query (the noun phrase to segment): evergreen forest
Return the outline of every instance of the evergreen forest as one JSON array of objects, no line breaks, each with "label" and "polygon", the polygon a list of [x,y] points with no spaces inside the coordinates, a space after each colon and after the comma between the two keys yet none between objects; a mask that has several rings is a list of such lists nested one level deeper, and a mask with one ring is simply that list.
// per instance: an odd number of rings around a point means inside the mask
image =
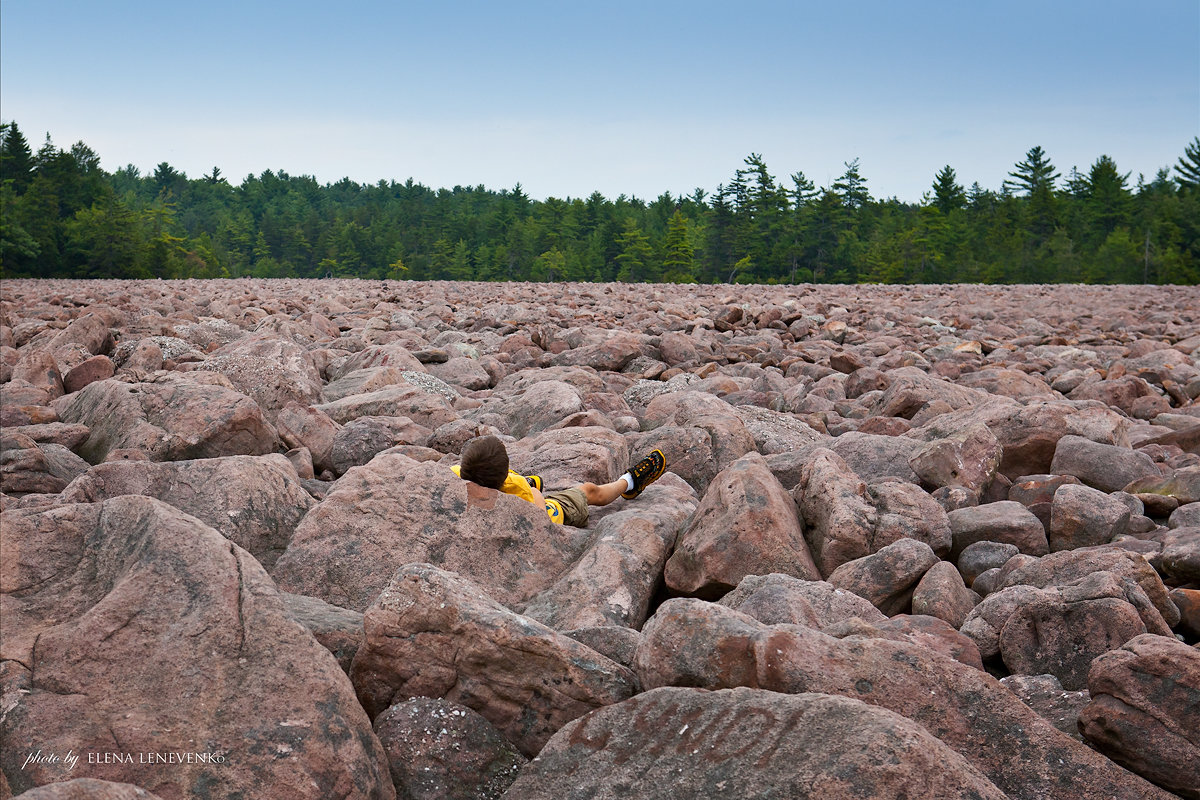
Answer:
[{"label": "evergreen forest", "polygon": [[0,125],[0,275],[7,277],[109,278],[352,277],[380,280],[591,281],[733,283],[1200,283],[1200,136],[1184,146],[1177,163],[1133,180],[1104,154],[1085,170],[1060,171],[1040,146],[1029,149],[1000,187],[964,186],[950,164],[930,177],[930,188],[918,204],[874,197],[857,159],[829,186],[816,187],[801,171],[777,178],[758,153],[749,155],[724,184],[681,197],[666,193],[650,201],[628,196],[531,199],[519,186],[498,190],[477,186],[434,189],[409,180],[360,184],[348,179],[322,185],[313,178],[268,170],[233,184],[217,168],[194,179],[163,162],[149,175],[130,165],[107,173],[97,153],[81,142],[62,150],[49,138],[34,152],[15,121]]}]

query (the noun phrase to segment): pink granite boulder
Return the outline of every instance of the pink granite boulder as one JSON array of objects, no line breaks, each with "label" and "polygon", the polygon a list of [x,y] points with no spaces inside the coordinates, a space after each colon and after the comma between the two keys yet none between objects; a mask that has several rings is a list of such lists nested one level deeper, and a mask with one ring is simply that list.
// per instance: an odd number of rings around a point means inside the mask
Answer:
[{"label": "pink granite boulder", "polygon": [[715,599],[732,589],[747,575],[781,573],[816,581],[820,576],[810,554],[795,503],[771,473],[762,456],[755,452],[742,457],[717,475],[707,489],[689,527],[681,534],[674,553],[667,562],[664,574],[666,585],[675,592]]},{"label": "pink granite boulder", "polygon": [[634,693],[633,673],[574,640],[511,611],[487,596],[476,583],[426,564],[410,564],[398,570],[364,615],[365,640],[354,659],[350,674],[366,712],[375,717],[397,701],[416,696],[440,698],[474,709],[493,725],[526,756],[533,756],[562,725],[599,707],[621,701]]}]

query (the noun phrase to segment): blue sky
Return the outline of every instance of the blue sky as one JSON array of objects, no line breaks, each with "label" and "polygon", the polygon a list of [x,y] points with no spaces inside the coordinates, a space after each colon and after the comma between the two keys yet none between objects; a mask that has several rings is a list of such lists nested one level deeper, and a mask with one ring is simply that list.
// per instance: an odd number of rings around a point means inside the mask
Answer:
[{"label": "blue sky", "polygon": [[1133,176],[1173,164],[1200,129],[1200,1],[1186,0],[815,2],[452,2],[80,2],[5,0],[0,5],[0,118],[17,121],[35,150],[48,131],[61,148],[81,139],[96,151],[109,171],[130,163],[147,172],[164,160],[195,178],[217,166],[234,183],[267,169],[313,175],[321,182],[413,179],[433,187],[483,184],[496,190],[521,183],[534,198],[626,194],[648,199],[727,183],[746,155],[757,151],[780,181],[799,169],[819,186],[831,183],[855,157],[873,196],[917,201],[947,163],[964,183],[996,189],[1030,147],[1041,145],[1064,176],[1073,165],[1084,171],[1103,153]]}]

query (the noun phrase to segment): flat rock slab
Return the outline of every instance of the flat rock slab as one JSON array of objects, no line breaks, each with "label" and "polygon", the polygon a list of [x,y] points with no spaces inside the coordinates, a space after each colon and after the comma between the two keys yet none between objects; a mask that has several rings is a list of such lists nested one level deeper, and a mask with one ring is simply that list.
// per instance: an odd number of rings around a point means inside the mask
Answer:
[{"label": "flat rock slab", "polygon": [[852,699],[822,694],[787,694],[743,688],[715,691],[686,688],[659,688],[586,716],[560,730],[504,797],[553,800],[579,796],[605,800],[635,796],[649,800],[726,799],[785,797],[851,798],[860,796],[868,786],[871,798],[1006,798],[986,777],[917,724],[885,710]]},{"label": "flat rock slab", "polygon": [[1073,799],[1079,797],[1164,798],[1168,795],[1055,729],[984,672],[912,643],[854,637],[840,640],[798,625],[767,626],[735,610],[693,599],[679,598],[666,601],[646,624],[636,660],[637,670],[646,689],[671,685],[718,689],[742,686],[789,693],[818,692],[847,696],[891,710],[920,724],[972,764],[1008,796]]}]

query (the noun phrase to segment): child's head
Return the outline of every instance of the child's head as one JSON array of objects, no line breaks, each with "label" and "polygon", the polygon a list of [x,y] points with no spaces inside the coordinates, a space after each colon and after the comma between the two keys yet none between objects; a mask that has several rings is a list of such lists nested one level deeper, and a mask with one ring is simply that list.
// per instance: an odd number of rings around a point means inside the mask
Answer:
[{"label": "child's head", "polygon": [[464,448],[461,455],[460,470],[460,477],[489,488],[500,489],[505,482],[509,469],[509,460],[505,446],[497,437],[489,435],[473,439]]}]

